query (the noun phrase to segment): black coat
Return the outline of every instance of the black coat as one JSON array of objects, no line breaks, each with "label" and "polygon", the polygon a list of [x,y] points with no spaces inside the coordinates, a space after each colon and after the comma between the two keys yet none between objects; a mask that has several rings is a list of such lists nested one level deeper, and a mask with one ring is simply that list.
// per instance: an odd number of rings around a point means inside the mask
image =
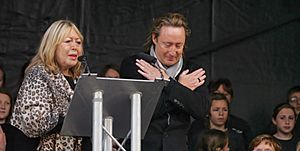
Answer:
[{"label": "black coat", "polygon": [[[200,87],[193,91],[185,87],[179,83],[175,80],[170,78],[170,82],[164,87],[153,115],[148,129],[144,138],[142,141],[142,151],[187,151],[187,132],[190,125],[190,116],[196,119],[204,118],[207,111],[209,105],[207,97],[207,90]],[[140,79],[146,79],[137,72],[138,68],[135,64],[136,59],[140,59],[137,55],[133,55],[123,60],[121,65],[120,72],[121,78]],[[193,71],[198,68],[188,63],[184,60],[183,68],[180,73],[187,69]]]},{"label": "black coat", "polygon": [[7,123],[3,124],[1,124],[2,129],[6,136],[6,151],[35,151],[39,143],[39,138],[30,138],[26,136],[23,132],[11,125]]},{"label": "black coat", "polygon": [[233,129],[238,132],[241,133],[245,141],[246,148],[248,148],[248,146],[253,138],[253,134],[250,126],[246,120],[245,122],[245,120],[238,117],[234,115],[230,114],[228,118],[228,120],[227,124],[228,128]]}]

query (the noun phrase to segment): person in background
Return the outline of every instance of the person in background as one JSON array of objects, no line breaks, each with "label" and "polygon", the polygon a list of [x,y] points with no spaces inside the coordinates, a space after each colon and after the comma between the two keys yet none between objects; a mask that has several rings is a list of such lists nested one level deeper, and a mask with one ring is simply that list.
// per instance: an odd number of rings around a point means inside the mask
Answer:
[{"label": "person in background", "polygon": [[189,142],[188,141],[190,151],[194,151],[197,150],[196,147],[198,140],[204,138],[203,133],[208,130],[211,129],[216,129],[227,133],[228,134],[229,142],[229,147],[231,151],[244,151],[246,150],[244,137],[234,129],[232,129],[228,128],[227,123],[229,112],[229,104],[226,97],[223,94],[219,93],[211,93],[210,96],[211,105],[208,111],[207,119],[203,120],[195,120],[192,124],[188,134],[188,138]]},{"label": "person in background", "polygon": [[249,146],[248,151],[281,151],[281,147],[279,143],[270,135],[266,134],[263,134],[259,135],[254,138],[253,139],[250,143]]},{"label": "person in background", "polygon": [[296,145],[299,140],[300,139],[295,137],[295,136],[292,132],[295,126],[296,120],[296,113],[294,109],[290,104],[285,103],[277,105],[275,108],[274,108],[272,120],[273,124],[276,125],[277,129],[276,133],[273,134],[273,137],[281,144],[282,150],[283,151],[291,151],[296,150]]},{"label": "person in background", "polygon": [[27,148],[34,142],[29,142],[23,143],[23,139],[24,139],[23,135],[21,135],[20,131],[8,123],[11,114],[13,103],[13,101],[12,96],[8,90],[4,88],[0,88],[0,136],[0,151],[17,151],[22,150],[26,151],[33,150],[32,148]]},{"label": "person in background", "polygon": [[34,138],[34,139],[26,137],[22,132],[10,124],[9,125],[9,120],[12,112],[13,102],[13,98],[11,94],[6,88],[2,87],[1,89],[0,87],[0,123],[1,127],[0,134],[0,150],[15,151],[23,150],[24,151],[30,151],[35,150],[38,142],[38,139]]},{"label": "person in background", "polygon": [[297,114],[298,116],[300,112],[300,86],[295,86],[291,88],[288,91],[287,97],[288,99],[288,103],[294,107]]},{"label": "person in background", "polygon": [[187,132],[190,125],[190,118],[191,116],[196,119],[204,118],[208,107],[207,92],[201,87],[204,83],[206,78],[204,70],[198,66],[190,63],[183,55],[186,44],[186,39],[190,33],[185,17],[178,13],[169,13],[155,19],[146,41],[145,45],[146,53],[140,53],[127,57],[122,61],[120,71],[121,78],[153,80],[160,78],[169,81],[162,91],[146,133],[141,145],[142,151],[187,151]]},{"label": "person in background", "polygon": [[300,138],[300,117],[299,119],[300,111],[300,86],[296,85],[298,86],[294,86],[288,90],[287,96],[288,100],[288,103],[295,108],[295,112],[296,112],[298,119],[297,117],[295,126],[294,130],[294,133],[297,138]]},{"label": "person in background", "polygon": [[22,131],[26,136],[33,138],[40,137],[38,148],[35,150],[44,151],[48,150],[55,151],[62,150],[75,151],[79,151],[83,150],[83,138],[81,137],[63,136],[59,134],[72,97],[74,92],[73,90],[75,86],[74,81],[79,77],[83,70],[79,61],[78,63],[78,57],[83,55],[83,36],[75,25],[75,24],[67,20],[59,20],[52,23],[43,36],[36,55],[35,55],[26,69],[23,82],[19,90],[18,94],[10,121],[11,124]]},{"label": "person in background", "polygon": [[[248,122],[241,118],[232,114],[229,114],[227,126],[231,129],[234,129],[243,135],[243,137],[246,142],[245,141],[246,149],[253,137],[253,134],[250,126]],[[233,101],[234,93],[231,81],[229,79],[225,78],[218,78],[220,79],[213,80],[209,82],[208,87],[209,93],[220,93],[224,94],[229,102],[229,104]]]},{"label": "person in background", "polygon": [[[294,133],[295,137],[300,138],[300,120],[299,116],[300,110],[300,86],[298,85],[291,87],[288,91],[286,97],[286,102],[292,106],[293,106],[297,115],[295,127],[293,131],[293,135]],[[272,120],[267,126],[263,133],[266,133],[271,135],[277,132],[277,127],[273,124]]]},{"label": "person in background", "polygon": [[2,124],[6,123],[9,117],[12,105],[12,97],[10,93],[4,88],[0,88],[0,124]]},{"label": "person in background", "polygon": [[[0,88],[0,125],[0,151],[11,150],[13,149],[11,148],[12,142],[12,138],[11,125],[8,124],[7,121],[9,117],[11,109],[12,103],[12,97],[9,92],[5,89],[4,88]],[[11,144],[8,144],[9,143]]]},{"label": "person in background", "polygon": [[5,81],[6,78],[5,75],[6,77],[4,69],[2,65],[0,65],[0,88],[5,87],[5,83],[6,79]]},{"label": "person in background", "polygon": [[296,151],[300,151],[300,141],[297,143],[297,147]]},{"label": "person in background", "polygon": [[98,73],[98,76],[101,77],[118,78],[120,78],[120,73],[118,65],[114,64],[107,64],[109,65],[105,65],[103,69],[102,69],[100,73]]},{"label": "person in background", "polygon": [[0,151],[6,151],[6,136],[2,129],[1,125],[0,127]]},{"label": "person in background", "polygon": [[206,131],[205,131],[202,138],[201,139],[198,143],[199,145],[196,146],[197,150],[195,151],[228,151],[230,150],[228,146],[229,142],[227,134],[225,132],[215,129],[210,129]]}]

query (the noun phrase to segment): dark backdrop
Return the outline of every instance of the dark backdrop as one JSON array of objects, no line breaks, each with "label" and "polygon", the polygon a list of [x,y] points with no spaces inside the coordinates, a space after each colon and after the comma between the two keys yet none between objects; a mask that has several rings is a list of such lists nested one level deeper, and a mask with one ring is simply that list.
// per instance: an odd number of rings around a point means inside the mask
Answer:
[{"label": "dark backdrop", "polygon": [[251,125],[255,133],[259,133],[270,120],[272,110],[275,104],[285,101],[285,93],[291,86],[300,84],[300,1],[296,0],[175,0],[162,1],[158,0],[39,0],[2,0],[0,7],[0,60],[6,71],[7,77],[7,87],[16,95],[22,73],[22,68],[33,56],[43,33],[52,22],[59,19],[69,19],[76,23],[85,37],[85,49],[92,72],[98,72],[105,64],[112,63],[119,64],[124,57],[143,50],[142,46],[153,19],[167,12],[180,12],[186,16],[192,31],[185,54],[189,58],[194,62],[203,66],[207,72],[207,81],[221,77],[226,77],[232,80],[235,94],[231,110],[235,114],[246,119]]}]

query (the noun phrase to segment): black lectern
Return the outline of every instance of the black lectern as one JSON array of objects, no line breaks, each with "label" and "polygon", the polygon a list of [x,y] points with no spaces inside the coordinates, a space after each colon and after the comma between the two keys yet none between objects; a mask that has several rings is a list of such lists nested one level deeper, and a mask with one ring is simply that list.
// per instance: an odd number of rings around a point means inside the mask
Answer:
[{"label": "black lectern", "polygon": [[77,83],[70,107],[64,121],[61,133],[62,135],[79,136],[92,136],[93,140],[93,150],[102,150],[102,137],[103,117],[110,117],[107,119],[113,119],[113,126],[111,131],[116,138],[125,138],[131,129],[131,133],[132,145],[131,150],[140,150],[140,139],[143,138],[149,125],[153,113],[163,88],[167,83],[167,81],[161,80],[147,80],[125,79],[106,78],[96,77],[96,74],[83,74],[79,79]]}]

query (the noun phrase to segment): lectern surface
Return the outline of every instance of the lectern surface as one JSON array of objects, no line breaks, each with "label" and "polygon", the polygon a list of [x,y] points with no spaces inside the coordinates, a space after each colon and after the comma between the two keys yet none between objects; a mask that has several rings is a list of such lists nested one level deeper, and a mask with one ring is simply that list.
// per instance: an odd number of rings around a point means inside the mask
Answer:
[{"label": "lectern surface", "polygon": [[94,92],[101,90],[103,93],[103,119],[107,116],[113,116],[113,135],[118,138],[124,138],[127,134],[130,129],[131,125],[131,106],[130,95],[136,92],[142,92],[141,105],[141,126],[142,138],[143,138],[149,125],[152,116],[158,100],[161,94],[162,89],[166,85],[167,81],[159,80],[144,80],[126,79],[104,78],[96,77],[95,73],[90,75],[82,75],[78,81],[76,85],[74,95],[70,106],[67,114],[65,118],[61,133],[62,135],[79,136],[92,136],[92,103]]}]

